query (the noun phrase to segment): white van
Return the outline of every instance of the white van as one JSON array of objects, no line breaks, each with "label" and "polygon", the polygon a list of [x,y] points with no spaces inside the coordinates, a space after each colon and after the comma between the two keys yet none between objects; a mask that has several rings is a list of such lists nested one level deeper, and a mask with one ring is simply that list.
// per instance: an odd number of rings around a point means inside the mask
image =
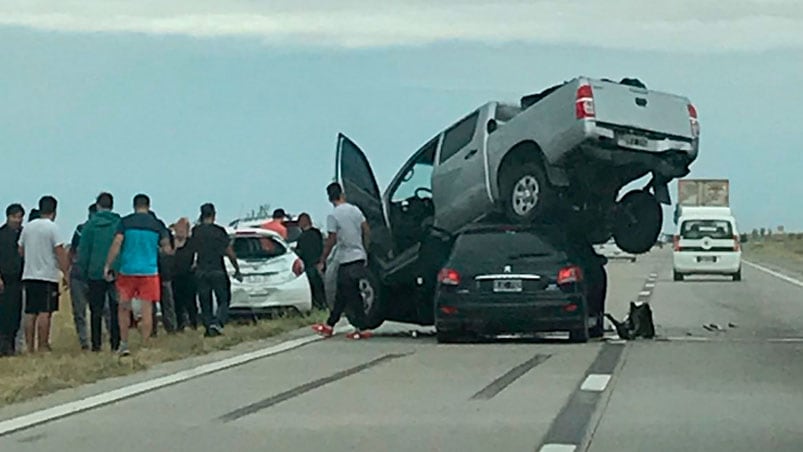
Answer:
[{"label": "white van", "polygon": [[678,230],[674,238],[674,251],[673,255],[674,281],[682,281],[686,275],[730,275],[735,282],[741,280],[741,250],[736,222],[729,208],[725,207],[697,207],[685,209],[678,222]]}]

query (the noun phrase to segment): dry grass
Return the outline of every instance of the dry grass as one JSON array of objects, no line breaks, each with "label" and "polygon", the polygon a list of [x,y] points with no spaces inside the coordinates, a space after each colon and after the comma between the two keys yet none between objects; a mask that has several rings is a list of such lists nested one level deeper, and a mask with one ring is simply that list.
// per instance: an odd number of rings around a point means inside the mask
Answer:
[{"label": "dry grass", "polygon": [[121,358],[108,351],[108,340],[104,337],[104,351],[100,353],[81,352],[74,326],[69,298],[64,296],[61,303],[61,309],[53,318],[52,352],[25,355],[0,359],[0,406],[16,403],[63,389],[75,387],[107,378],[126,375],[141,371],[157,364],[226,349],[244,342],[264,339],[324,320],[324,315],[318,311],[308,316],[288,316],[271,320],[262,320],[255,325],[242,325],[232,324],[226,328],[225,336],[214,338],[204,338],[201,331],[188,331],[182,334],[168,335],[160,329],[158,338],[151,340],[148,349],[139,351],[139,334],[132,331],[130,339],[133,355],[129,358]]},{"label": "dry grass", "polygon": [[759,260],[775,264],[793,271],[803,272],[803,234],[776,234],[770,237],[753,239],[747,242],[744,247],[744,253],[746,258]]}]

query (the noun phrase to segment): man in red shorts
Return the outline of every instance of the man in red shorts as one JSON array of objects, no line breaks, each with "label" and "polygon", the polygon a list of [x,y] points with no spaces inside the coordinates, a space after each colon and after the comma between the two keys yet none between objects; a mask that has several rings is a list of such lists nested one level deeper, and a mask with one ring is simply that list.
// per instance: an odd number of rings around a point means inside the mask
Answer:
[{"label": "man in red shorts", "polygon": [[105,274],[109,280],[116,278],[116,285],[119,295],[120,347],[118,351],[123,356],[129,355],[128,338],[131,314],[133,312],[139,326],[144,345],[151,336],[153,305],[161,299],[161,284],[158,271],[158,260],[160,248],[162,253],[173,254],[166,225],[150,212],[150,199],[144,193],[134,197],[134,213],[122,218],[121,222],[106,261]]}]

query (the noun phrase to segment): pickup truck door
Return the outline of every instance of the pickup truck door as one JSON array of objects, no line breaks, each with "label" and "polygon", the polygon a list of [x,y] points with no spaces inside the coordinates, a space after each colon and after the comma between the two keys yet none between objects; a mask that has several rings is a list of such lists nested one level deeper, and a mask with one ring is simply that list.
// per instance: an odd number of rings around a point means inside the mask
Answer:
[{"label": "pickup truck door", "polygon": [[384,260],[389,251],[393,249],[392,239],[389,233],[384,211],[381,194],[371,167],[365,155],[359,147],[345,135],[340,133],[337,140],[336,169],[336,179],[343,188],[347,201],[361,209],[371,229],[371,249],[367,250],[374,257]]},{"label": "pickup truck door", "polygon": [[454,232],[463,226],[479,218],[486,212],[491,204],[491,199],[488,193],[486,172],[487,164],[486,145],[487,135],[484,125],[488,121],[489,109],[483,108],[472,113],[445,131],[441,140],[432,177],[433,200],[435,208],[435,226],[446,231]]}]

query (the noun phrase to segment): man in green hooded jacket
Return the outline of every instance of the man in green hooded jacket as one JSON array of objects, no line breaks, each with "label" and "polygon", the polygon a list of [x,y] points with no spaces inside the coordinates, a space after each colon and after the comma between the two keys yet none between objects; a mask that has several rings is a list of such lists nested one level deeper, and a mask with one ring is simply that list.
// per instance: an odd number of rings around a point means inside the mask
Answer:
[{"label": "man in green hooded jacket", "polygon": [[110,338],[112,351],[116,351],[120,344],[120,329],[118,317],[118,298],[114,283],[107,278],[104,272],[107,256],[117,231],[121,218],[117,213],[113,212],[113,196],[109,193],[101,193],[97,199],[97,212],[84,226],[78,252],[78,267],[84,274],[85,280],[88,281],[91,325],[91,342],[92,350],[96,352],[101,350],[101,338],[102,318],[107,297],[109,302],[108,310],[110,317]]}]

